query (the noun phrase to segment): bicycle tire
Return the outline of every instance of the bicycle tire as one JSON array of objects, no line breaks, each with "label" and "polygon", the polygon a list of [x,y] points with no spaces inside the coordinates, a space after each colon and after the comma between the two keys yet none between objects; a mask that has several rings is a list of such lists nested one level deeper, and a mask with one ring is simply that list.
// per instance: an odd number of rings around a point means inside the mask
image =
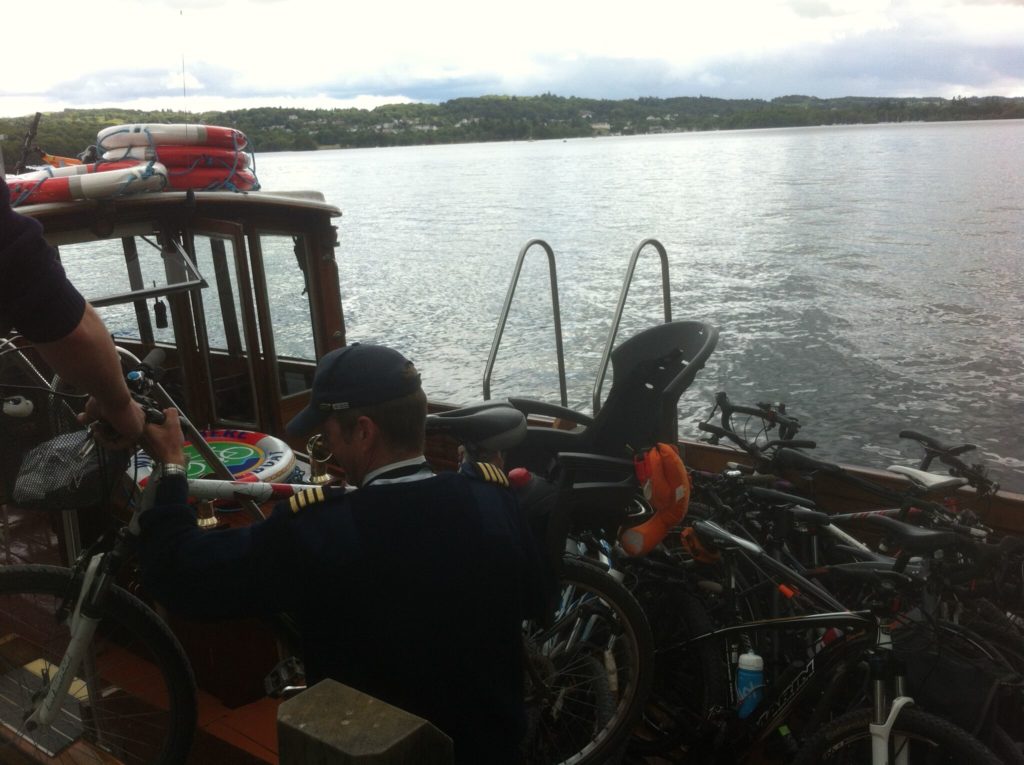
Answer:
[{"label": "bicycle tire", "polygon": [[677,586],[663,583],[664,590],[659,593],[651,593],[652,585],[639,585],[640,599],[650,617],[656,636],[656,677],[640,724],[635,727],[629,742],[629,752],[643,756],[665,754],[685,744],[690,746],[694,737],[700,735],[709,714],[730,705],[728,668],[719,641],[705,640],[688,647],[683,645],[689,638],[711,632],[714,628],[710,618],[700,601]]},{"label": "bicycle tire", "polygon": [[[893,728],[890,740],[890,761],[894,761],[891,751],[897,736],[902,737],[909,749],[909,765],[964,765],[1002,765],[1002,761],[978,739],[944,719],[910,707],[904,707],[900,712]],[[869,728],[873,710],[865,708],[853,711],[823,726],[805,742],[792,765],[839,765],[846,763],[861,765],[871,762],[871,739]]]},{"label": "bicycle tire", "polygon": [[1005,728],[997,724],[993,724],[987,732],[985,741],[988,746],[1000,759],[1004,765],[1024,765],[1024,755],[1018,743],[1008,732]]},{"label": "bicycle tire", "polygon": [[50,668],[61,660],[70,638],[66,621],[56,617],[64,599],[78,585],[71,569],[38,565],[0,567],[0,718],[0,762],[155,763],[162,765],[185,762],[196,726],[196,689],[191,669],[182,648],[169,629],[145,603],[118,586],[111,587],[99,609],[101,622],[73,686],[54,725],[29,732],[24,724],[34,696],[44,687]]},{"label": "bicycle tire", "polygon": [[646,616],[631,593],[604,570],[582,560],[564,559],[559,603],[552,626],[543,628],[528,622],[526,633],[530,670],[527,674],[526,698],[530,728],[524,747],[525,761],[539,765],[582,765],[614,762],[623,752],[627,738],[642,712],[653,681],[654,661],[653,639]]}]

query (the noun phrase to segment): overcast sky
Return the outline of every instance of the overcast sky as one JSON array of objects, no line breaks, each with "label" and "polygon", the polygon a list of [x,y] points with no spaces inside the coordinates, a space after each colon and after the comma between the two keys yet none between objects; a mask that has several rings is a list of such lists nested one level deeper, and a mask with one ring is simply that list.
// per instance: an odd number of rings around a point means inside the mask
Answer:
[{"label": "overcast sky", "polygon": [[199,111],[263,106],[320,107],[373,106],[384,102],[442,101],[461,96],[558,94],[600,98],[695,96],[771,98],[792,93],[817,96],[1024,96],[1024,0],[519,0],[502,4],[477,0],[167,0],[84,2],[68,0],[16,1],[3,7],[4,66],[0,81],[0,116],[18,116],[40,111],[111,106]]}]

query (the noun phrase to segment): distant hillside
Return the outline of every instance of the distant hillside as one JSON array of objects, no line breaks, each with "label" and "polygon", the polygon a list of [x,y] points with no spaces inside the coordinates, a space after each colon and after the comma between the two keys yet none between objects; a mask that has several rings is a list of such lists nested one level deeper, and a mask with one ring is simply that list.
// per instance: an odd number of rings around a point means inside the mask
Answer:
[{"label": "distant hillside", "polygon": [[[75,156],[92,144],[99,129],[116,124],[159,122],[193,122],[233,126],[245,132],[256,152],[291,150],[561,138],[611,134],[627,134],[915,121],[938,121],[1024,118],[1024,98],[980,97],[947,99],[937,98],[851,98],[824,99],[795,95],[766,100],[731,100],[705,97],[645,98],[622,100],[598,100],[546,94],[532,97],[496,96],[457,99],[438,104],[387,105],[371,110],[349,109],[319,110],[264,108],[195,114],[167,111],[150,112],[118,109],[70,110],[42,115],[35,144],[52,155]],[[1,145],[9,172],[18,161],[31,116],[0,120],[0,133],[7,136]]]}]

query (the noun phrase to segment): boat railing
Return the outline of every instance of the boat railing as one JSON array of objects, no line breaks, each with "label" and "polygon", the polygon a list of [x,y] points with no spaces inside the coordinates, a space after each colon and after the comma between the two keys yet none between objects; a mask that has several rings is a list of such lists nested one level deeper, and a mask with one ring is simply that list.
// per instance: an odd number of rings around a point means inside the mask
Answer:
[{"label": "boat railing", "polygon": [[531,239],[520,250],[513,275],[496,328],[483,378],[483,400],[490,400],[490,383],[494,365],[524,261],[527,254],[535,245],[543,249],[547,256],[552,303],[561,406],[567,406],[567,390],[556,269],[554,252],[548,243],[540,239]]},{"label": "boat railing", "polygon": [[668,258],[665,247],[655,238],[646,238],[639,243],[632,252],[605,347],[599,367],[599,371],[594,385],[592,403],[595,416],[601,407],[601,392],[629,290],[633,279],[637,262],[642,252],[649,246],[653,246],[659,256],[661,265],[663,306],[665,323],[671,322],[671,303]]}]

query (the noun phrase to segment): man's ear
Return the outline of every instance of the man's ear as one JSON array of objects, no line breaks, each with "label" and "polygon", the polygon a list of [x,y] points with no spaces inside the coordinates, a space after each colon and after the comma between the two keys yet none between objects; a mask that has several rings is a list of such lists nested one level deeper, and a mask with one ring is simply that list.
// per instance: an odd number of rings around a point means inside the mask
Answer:
[{"label": "man's ear", "polygon": [[361,416],[356,420],[354,434],[363,443],[370,443],[376,441],[379,432],[379,428],[373,420],[366,416]]}]

